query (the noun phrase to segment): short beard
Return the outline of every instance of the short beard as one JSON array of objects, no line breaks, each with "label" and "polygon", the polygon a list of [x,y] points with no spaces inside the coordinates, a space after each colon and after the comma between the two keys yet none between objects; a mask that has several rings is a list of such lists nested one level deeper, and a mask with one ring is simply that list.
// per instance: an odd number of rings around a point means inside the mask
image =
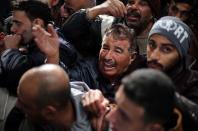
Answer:
[{"label": "short beard", "polygon": [[129,23],[128,25],[127,20],[127,14],[124,19],[125,24],[130,28],[134,29],[137,35],[138,35],[146,29],[149,24],[149,23],[153,21],[153,19],[145,19],[145,21],[141,21],[141,15],[140,18],[140,22],[136,24],[138,25],[131,24]]},{"label": "short beard", "polygon": [[165,72],[167,74],[168,74],[177,69],[179,64],[180,64],[181,60],[177,60],[177,61],[169,66],[162,71]]}]

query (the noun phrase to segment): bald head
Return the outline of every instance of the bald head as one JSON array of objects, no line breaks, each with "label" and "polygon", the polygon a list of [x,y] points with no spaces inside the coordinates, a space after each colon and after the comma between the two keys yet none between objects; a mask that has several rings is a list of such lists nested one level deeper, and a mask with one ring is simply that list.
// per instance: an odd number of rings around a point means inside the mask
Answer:
[{"label": "bald head", "polygon": [[42,108],[43,107],[48,105],[52,105],[56,107],[57,109],[61,109],[65,107],[67,105],[68,101],[70,98],[70,90],[69,79],[67,75],[63,69],[57,65],[47,64],[41,66],[33,68],[27,71],[22,77],[19,83],[18,92],[18,94],[22,97],[29,97],[30,100],[34,101],[37,106]]}]

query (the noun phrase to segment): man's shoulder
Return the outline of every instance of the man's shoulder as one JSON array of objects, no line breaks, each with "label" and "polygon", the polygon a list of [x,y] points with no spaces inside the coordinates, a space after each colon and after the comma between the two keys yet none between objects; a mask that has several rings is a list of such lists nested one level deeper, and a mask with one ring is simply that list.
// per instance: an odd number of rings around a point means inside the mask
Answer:
[{"label": "man's shoulder", "polygon": [[74,96],[80,95],[85,93],[90,89],[86,83],[85,82],[77,81],[72,81],[74,82],[70,82],[71,90],[71,94]]}]

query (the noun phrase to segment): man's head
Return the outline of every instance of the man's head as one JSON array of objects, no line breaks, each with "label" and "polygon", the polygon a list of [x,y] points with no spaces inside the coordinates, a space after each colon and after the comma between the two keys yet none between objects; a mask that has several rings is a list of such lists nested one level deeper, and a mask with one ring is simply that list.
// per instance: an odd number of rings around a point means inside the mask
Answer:
[{"label": "man's head", "polygon": [[155,23],[150,31],[148,39],[147,50],[147,58],[148,66],[157,69],[161,70],[166,71],[173,68],[179,61],[184,59],[187,54],[192,38],[192,32],[191,30],[186,24],[176,17],[167,16],[162,18]]},{"label": "man's head", "polygon": [[1,47],[3,45],[3,41],[5,36],[4,31],[2,26],[0,24],[0,45]]},{"label": "man's head", "polygon": [[69,15],[67,16],[70,16],[77,11],[81,9],[82,9],[90,8],[96,5],[96,0],[65,0],[64,5],[65,12]]},{"label": "man's head", "polygon": [[173,16],[178,18],[185,22],[187,22],[191,16],[192,14],[191,15],[195,1],[193,0],[171,0],[169,4],[168,5],[168,14],[169,16]]},{"label": "man's head", "polygon": [[125,22],[130,28],[134,28],[136,31],[136,32],[140,33],[147,29],[149,24],[153,25],[151,24],[154,22],[154,18],[160,18],[160,0],[128,0],[127,4],[126,2],[127,15],[125,17]]},{"label": "man's head", "polygon": [[1,54],[4,50],[4,42],[5,34],[3,30],[3,28],[0,24],[0,56]]},{"label": "man's head", "polygon": [[38,0],[22,0],[18,1],[14,1],[13,4],[13,24],[11,27],[11,32],[15,33],[16,34],[21,35],[22,39],[22,44],[26,44],[33,40],[32,27],[33,26],[36,24],[38,24],[42,26],[42,27],[46,27],[47,24],[51,21],[52,21],[51,11],[47,4]]},{"label": "man's head", "polygon": [[166,75],[161,72],[157,70],[151,69],[142,69],[134,72],[122,80],[122,84],[117,93],[116,94],[116,98],[117,106],[107,115],[107,119],[111,122],[111,127],[116,129],[119,131],[143,131],[162,130],[164,124],[166,123],[173,112],[174,104],[175,104],[174,99],[175,99],[174,92],[174,87],[172,82]]},{"label": "man's head", "polygon": [[48,123],[56,125],[61,113],[62,112],[66,109],[68,109],[70,100],[70,86],[68,77],[64,70],[60,67],[56,65],[53,65],[47,64],[42,66],[33,68],[29,70],[25,73],[24,74],[20,80],[17,92],[18,96],[17,103],[16,101],[16,106],[22,110],[23,110],[27,117],[38,123]]},{"label": "man's head", "polygon": [[112,82],[115,80],[119,81],[124,72],[128,69],[128,67],[136,57],[136,52],[137,48],[135,40],[135,35],[133,30],[121,24],[117,24],[110,27],[110,28],[105,31],[105,34],[103,40],[102,45],[99,56],[99,67],[100,71],[103,75],[106,78]]}]

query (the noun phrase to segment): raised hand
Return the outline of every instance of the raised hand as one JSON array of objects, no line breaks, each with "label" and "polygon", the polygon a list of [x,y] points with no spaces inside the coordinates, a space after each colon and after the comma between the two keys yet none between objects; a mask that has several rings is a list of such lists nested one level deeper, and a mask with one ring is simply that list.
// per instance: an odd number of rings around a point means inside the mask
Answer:
[{"label": "raised hand", "polygon": [[52,25],[50,23],[47,27],[48,32],[43,28],[39,25],[35,25],[32,29],[33,30],[32,32],[35,38],[34,39],[36,43],[41,50],[42,51],[44,52],[47,58],[47,63],[51,63],[58,64],[59,62],[59,43],[58,36],[55,31]]},{"label": "raised hand", "polygon": [[105,15],[110,15],[116,17],[124,17],[124,16],[127,12],[127,11],[124,4],[119,0],[108,0],[103,3],[99,5],[89,9],[87,13],[87,15],[89,19],[93,19],[97,17],[98,15],[107,14]]}]

